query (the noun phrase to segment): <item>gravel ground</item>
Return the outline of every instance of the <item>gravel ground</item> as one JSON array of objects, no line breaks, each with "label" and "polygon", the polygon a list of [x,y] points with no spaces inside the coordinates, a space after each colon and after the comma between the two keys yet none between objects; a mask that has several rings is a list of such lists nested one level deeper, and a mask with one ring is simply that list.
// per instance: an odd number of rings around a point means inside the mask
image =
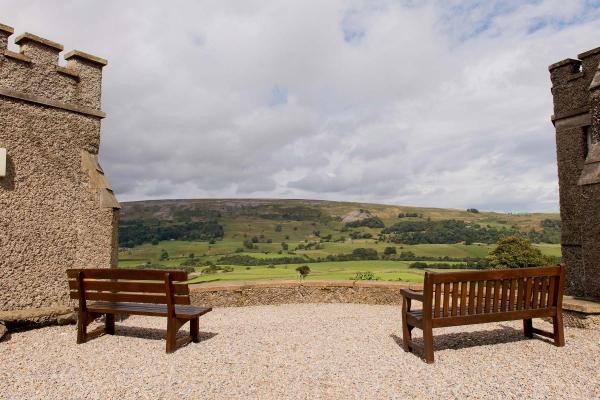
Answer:
[{"label": "gravel ground", "polygon": [[[557,348],[543,339],[524,339],[519,321],[434,330],[436,364],[428,365],[415,355],[404,352],[401,347],[401,320],[399,307],[347,304],[297,304],[297,305],[220,308],[201,318],[202,341],[182,348],[170,355],[164,354],[166,320],[161,318],[133,317],[117,324],[116,335],[100,337],[82,345],[75,345],[76,333],[74,326],[51,327],[12,334],[0,343],[0,398],[15,399],[235,399],[341,399],[468,398],[560,398],[583,399],[600,398],[600,331],[566,329],[566,347]],[[535,326],[549,330],[549,324],[536,319]]]}]

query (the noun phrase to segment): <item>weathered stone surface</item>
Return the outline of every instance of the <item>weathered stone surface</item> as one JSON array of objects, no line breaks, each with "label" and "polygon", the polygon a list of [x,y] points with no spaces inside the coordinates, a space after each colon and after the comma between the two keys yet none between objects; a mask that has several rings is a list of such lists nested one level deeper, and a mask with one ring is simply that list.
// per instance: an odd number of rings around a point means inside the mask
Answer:
[{"label": "weathered stone surface", "polygon": [[33,328],[49,325],[62,325],[76,322],[76,316],[71,307],[67,306],[57,306],[31,309],[33,308],[8,311],[0,311],[0,319],[9,329],[13,330]]},{"label": "weathered stone surface", "polygon": [[195,285],[190,286],[190,296],[193,304],[201,305],[206,304],[217,307],[290,304],[295,303],[343,303],[386,304],[400,305],[402,301],[399,288],[422,288],[420,284],[403,282],[349,281],[267,281],[263,282],[246,282],[214,283]]},{"label": "weathered stone surface", "polygon": [[562,236],[561,240],[563,257],[567,270],[566,293],[581,296],[600,298],[600,219],[600,87],[597,83],[598,68],[600,63],[600,47],[580,54],[579,60],[569,59],[561,61],[550,66],[554,107],[553,121],[556,129],[557,156],[562,227]]},{"label": "weathered stone surface", "polygon": [[581,313],[574,311],[563,311],[563,322],[565,327],[585,329],[589,329],[600,330],[600,314],[589,314]]},{"label": "weathered stone surface", "polygon": [[18,58],[4,51],[10,31],[4,27],[0,33],[0,147],[7,149],[7,176],[0,179],[0,255],[0,312],[10,312],[8,324],[43,324],[69,321],[72,310],[65,311],[70,304],[65,269],[75,267],[115,267],[117,260],[118,203],[106,203],[103,194],[112,193],[109,186],[95,184],[104,177],[98,165],[92,172],[82,166],[82,154],[88,154],[91,161],[96,159],[100,145],[101,92],[102,64],[79,55],[69,59],[67,67],[59,67],[57,63],[62,46],[46,39],[29,34],[20,37],[21,51]]},{"label": "weathered stone surface", "polygon": [[4,336],[7,332],[7,329],[3,322],[0,321],[0,342]]}]

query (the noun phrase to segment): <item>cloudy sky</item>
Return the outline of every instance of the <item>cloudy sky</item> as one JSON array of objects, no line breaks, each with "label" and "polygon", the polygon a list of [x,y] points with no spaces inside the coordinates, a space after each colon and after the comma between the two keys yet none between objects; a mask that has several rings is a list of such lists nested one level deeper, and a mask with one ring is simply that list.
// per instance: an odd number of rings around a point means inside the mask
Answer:
[{"label": "cloudy sky", "polygon": [[558,191],[548,65],[600,45],[600,1],[554,0],[524,1],[392,1],[288,0],[256,1],[52,1],[0,0],[0,22],[14,27],[17,33],[28,31],[64,44],[67,51],[75,47],[110,60],[104,72],[103,108],[108,114],[102,125],[101,162],[121,201],[164,198],[307,198],[508,211],[558,210]]}]

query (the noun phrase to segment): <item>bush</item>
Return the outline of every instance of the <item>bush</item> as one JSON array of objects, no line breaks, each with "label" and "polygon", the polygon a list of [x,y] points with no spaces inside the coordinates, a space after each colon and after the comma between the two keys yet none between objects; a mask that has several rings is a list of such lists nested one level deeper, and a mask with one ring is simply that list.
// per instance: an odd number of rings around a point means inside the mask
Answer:
[{"label": "bush", "polygon": [[385,228],[385,226],[383,222],[380,218],[376,217],[371,217],[363,219],[346,223],[344,227],[353,228],[361,227],[378,228]]},{"label": "bush", "polygon": [[384,255],[388,255],[397,254],[396,247],[390,246],[392,247],[386,247],[384,250]]},{"label": "bush", "polygon": [[353,279],[354,280],[378,280],[372,271],[360,272],[360,271],[356,273]]},{"label": "bush", "polygon": [[305,265],[302,266],[296,268],[297,273],[298,272],[302,279],[303,279],[308,275],[309,275],[311,271],[309,266]]},{"label": "bush", "polygon": [[169,259],[169,255],[167,251],[164,249],[162,249],[160,253],[160,255],[159,259],[162,261],[167,260]]},{"label": "bush", "polygon": [[375,249],[365,248],[357,248],[352,251],[352,256],[356,258],[354,259],[363,260],[377,260],[378,258],[378,254],[376,250]]},{"label": "bush", "polygon": [[409,265],[410,268],[423,269],[430,267],[428,266],[430,265],[424,262],[414,262]]}]

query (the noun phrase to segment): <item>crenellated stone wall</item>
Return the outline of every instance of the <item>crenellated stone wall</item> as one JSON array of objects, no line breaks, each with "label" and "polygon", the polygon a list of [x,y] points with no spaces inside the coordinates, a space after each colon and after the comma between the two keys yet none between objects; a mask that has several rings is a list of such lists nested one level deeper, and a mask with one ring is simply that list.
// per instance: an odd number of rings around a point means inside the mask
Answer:
[{"label": "crenellated stone wall", "polygon": [[580,54],[577,59],[566,59],[549,66],[554,104],[554,114],[552,118],[556,131],[557,154],[562,228],[562,249],[563,259],[567,267],[566,293],[574,295],[600,299],[600,69],[600,47]]},{"label": "crenellated stone wall", "polygon": [[7,151],[7,171],[5,177],[0,177],[0,313],[32,313],[37,316],[52,315],[70,303],[65,269],[76,267],[111,267],[117,264],[117,234],[119,205],[98,163],[101,121],[105,116],[101,109],[102,68],[108,64],[105,60],[79,51],[65,53],[66,66],[59,66],[58,61],[62,45],[29,33],[18,35],[14,41],[20,48],[19,53],[7,50],[8,39],[14,32],[11,27],[0,24],[0,147]]}]

